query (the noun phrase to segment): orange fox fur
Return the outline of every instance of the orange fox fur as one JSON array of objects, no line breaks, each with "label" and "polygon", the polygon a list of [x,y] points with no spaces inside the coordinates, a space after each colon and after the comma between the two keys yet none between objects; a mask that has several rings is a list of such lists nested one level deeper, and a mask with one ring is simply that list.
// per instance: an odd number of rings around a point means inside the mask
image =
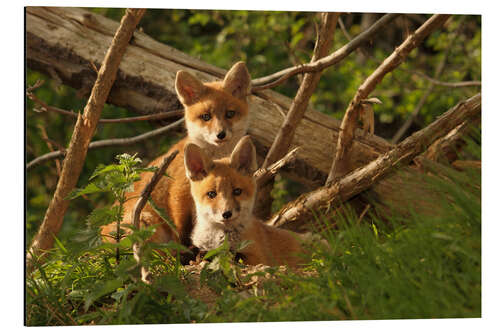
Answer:
[{"label": "orange fox fur", "polygon": [[[217,158],[229,155],[241,137],[246,134],[248,126],[248,105],[246,99],[250,86],[250,76],[244,62],[237,62],[228,72],[223,81],[208,83],[203,83],[187,72],[181,70],[177,73],[175,86],[177,94],[185,109],[185,122],[187,130],[187,136],[175,145],[164,155],[158,157],[148,166],[159,166],[165,157],[176,149],[179,153],[167,169],[167,174],[172,178],[162,177],[150,196],[159,207],[164,209],[176,227],[180,237],[176,237],[170,228],[153,209],[148,203],[144,208],[139,219],[142,225],[156,225],[156,231],[150,241],[161,243],[173,240],[189,246],[194,209],[194,204],[190,192],[190,185],[186,175],[184,164],[184,152],[186,144],[193,143],[203,148],[208,157]],[[127,198],[138,197],[151,178],[152,173],[143,173],[140,180],[134,183],[134,191],[127,194]],[[124,214],[123,223],[132,223],[133,209],[138,199],[130,199],[124,205]],[[102,227],[102,234],[105,236],[116,230],[116,223]],[[109,237],[103,237],[109,241],[113,240]]]},{"label": "orange fox fur", "polygon": [[186,168],[196,209],[196,222],[191,236],[193,244],[202,250],[211,250],[221,245],[226,237],[233,248],[244,240],[250,241],[249,245],[238,252],[243,256],[243,261],[247,264],[284,265],[295,266],[302,262],[303,258],[302,242],[305,236],[267,225],[252,215],[256,191],[256,183],[253,177],[253,172],[257,169],[255,148],[249,137],[245,135],[236,146],[230,157],[214,160],[206,155],[202,149],[194,144],[186,144],[184,155]]}]

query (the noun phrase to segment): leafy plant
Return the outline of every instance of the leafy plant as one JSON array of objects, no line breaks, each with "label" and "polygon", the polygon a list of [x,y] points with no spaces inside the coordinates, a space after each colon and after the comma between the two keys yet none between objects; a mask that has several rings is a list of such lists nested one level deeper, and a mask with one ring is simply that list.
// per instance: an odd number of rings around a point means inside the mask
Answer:
[{"label": "leafy plant", "polygon": [[[101,208],[93,211],[86,221],[95,229],[100,226],[108,224],[114,221],[116,222],[116,232],[111,235],[118,244],[124,236],[124,232],[121,228],[121,223],[123,219],[123,206],[126,201],[132,199],[126,197],[126,193],[133,191],[133,184],[140,179],[140,173],[146,171],[153,172],[158,168],[154,167],[142,168],[138,166],[142,163],[140,158],[136,157],[137,154],[131,155],[124,153],[116,157],[119,163],[105,166],[101,165],[96,169],[89,179],[91,182],[83,188],[74,190],[69,197],[73,199],[89,194],[109,192],[118,205],[110,208]],[[120,260],[120,248],[116,246],[116,260],[118,264]]]}]

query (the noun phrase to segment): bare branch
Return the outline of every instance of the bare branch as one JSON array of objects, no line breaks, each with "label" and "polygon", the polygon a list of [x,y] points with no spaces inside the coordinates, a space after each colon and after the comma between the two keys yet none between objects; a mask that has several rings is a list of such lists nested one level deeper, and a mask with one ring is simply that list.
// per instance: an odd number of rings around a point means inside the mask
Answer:
[{"label": "bare branch", "polygon": [[429,76],[424,73],[418,71],[410,70],[409,71],[409,72],[419,76],[427,80],[434,85],[444,86],[447,87],[458,88],[476,86],[480,86],[482,85],[481,81],[473,81],[451,82],[446,82],[438,80]]},{"label": "bare branch", "polygon": [[440,157],[444,157],[448,163],[452,161],[457,158],[457,151],[464,142],[463,140],[464,136],[468,134],[472,128],[472,124],[480,122],[480,117],[468,119],[453,129],[447,134],[441,138],[432,143],[425,153],[424,152],[423,157],[432,161],[441,161]]},{"label": "bare branch", "polygon": [[[146,121],[157,120],[180,117],[184,115],[184,109],[179,109],[170,111],[162,112],[156,114],[143,116],[132,117],[111,119],[99,119],[99,123],[124,123],[140,121]],[[49,111],[58,113],[67,116],[78,118],[78,113],[62,109],[57,107],[51,106],[46,103],[40,99],[33,93],[31,92],[35,86],[34,86],[27,89],[27,96],[42,108],[38,109],[33,109],[34,111],[39,112],[44,112]]]},{"label": "bare branch", "polygon": [[[303,81],[291,106],[286,118],[279,131],[267,155],[262,167],[266,168],[284,155],[288,149],[293,138],[297,126],[304,114],[309,100],[317,85],[321,75],[320,71],[315,73],[307,73],[304,77]],[[328,51],[333,41],[332,36],[335,30],[337,20],[340,14],[336,13],[323,14],[323,22],[315,46],[311,62],[313,62],[323,57]]]},{"label": "bare branch", "polygon": [[459,103],[441,116],[430,125],[408,137],[394,148],[366,165],[351,172],[336,182],[301,196],[281,209],[267,224],[278,227],[291,228],[292,224],[303,224],[312,221],[315,212],[332,209],[368,188],[382,177],[389,173],[398,165],[404,164],[410,161],[416,156],[424,152],[428,145],[466,120],[480,114],[481,106],[481,94],[477,94],[465,101]]},{"label": "bare branch", "polygon": [[[309,100],[317,85],[321,76],[321,71],[313,73],[306,73],[283,123],[279,130],[267,155],[263,163],[262,168],[266,168],[285,155],[290,146],[297,127],[306,111]],[[323,13],[321,17],[321,26],[318,32],[317,38],[311,61],[313,62],[325,56],[328,52],[332,44],[337,21],[340,13]],[[272,186],[268,186],[264,189],[262,187],[258,189],[258,196],[254,212],[261,218],[267,218],[270,210],[269,197]]]},{"label": "bare branch", "polygon": [[[175,150],[165,158],[148,183],[144,188],[141,194],[134,207],[133,212],[133,224],[135,228],[140,228],[140,214],[152,192],[157,184],[161,178],[165,173],[168,167],[175,157],[178,155],[179,151]],[[143,265],[142,260],[141,246],[137,243],[133,243],[133,249],[134,257],[141,268],[141,279],[146,283],[150,283],[150,279],[151,277],[147,267]]]},{"label": "bare branch", "polygon": [[[431,80],[431,84],[427,88],[424,94],[419,101],[417,105],[403,125],[400,127],[393,137],[391,141],[392,144],[399,142],[400,140],[414,121],[430,95],[434,88],[434,84]],[[458,32],[462,26],[461,23],[465,19],[462,16],[459,27],[452,35],[449,42],[449,45],[446,49],[441,60],[436,67],[434,75],[434,79],[437,79],[443,73],[446,62],[451,49],[451,46],[458,35]]]},{"label": "bare branch", "polygon": [[[47,132],[45,128],[42,124],[38,124],[38,128],[40,129],[42,138],[47,144],[48,147],[50,151],[54,151],[55,150],[53,146],[56,144],[54,141],[49,138]],[[58,160],[55,161],[57,174],[59,177],[61,173],[61,162]],[[60,150],[64,149],[62,148],[64,147],[59,147]]]},{"label": "bare branch", "polygon": [[330,66],[332,66],[338,63],[371,38],[383,27],[400,14],[386,14],[369,28],[357,36],[341,48],[329,55],[315,60],[309,63],[288,68],[267,76],[252,80],[252,92],[256,92],[262,90],[271,88],[279,85],[294,75],[301,73],[308,73],[320,71]]},{"label": "bare branch", "polygon": [[385,75],[395,69],[398,65],[404,61],[410,52],[423,41],[426,36],[439,27],[448,19],[450,15],[434,15],[412,34],[387,58],[383,62],[363,83],[358,89],[353,99],[350,103],[342,120],[340,134],[338,140],[336,153],[327,180],[327,184],[331,184],[336,179],[345,174],[348,170],[349,153],[353,142],[362,100],[366,99]]},{"label": "bare branch", "polygon": [[[150,131],[134,137],[126,138],[120,138],[101,140],[95,141],[90,143],[88,147],[89,150],[114,146],[126,146],[138,143],[154,137],[165,133],[169,131],[178,127],[184,123],[184,118],[181,118],[173,123],[163,127]],[[65,156],[65,151],[58,150],[50,153],[45,154],[34,159],[27,164],[26,169],[28,170],[46,161],[57,158]]]},{"label": "bare branch", "polygon": [[339,21],[338,22],[341,29],[344,35],[349,42],[352,41],[352,38],[346,28],[343,21],[342,17],[339,17]]},{"label": "bare branch", "polygon": [[27,94],[29,94],[31,93],[38,88],[43,85],[45,81],[43,80],[38,79],[33,85],[27,88]]},{"label": "bare branch", "polygon": [[258,186],[265,183],[277,174],[280,169],[294,161],[300,148],[301,147],[296,147],[285,155],[285,156],[265,169],[263,168],[258,169],[254,174],[254,178],[255,178]]},{"label": "bare branch", "polygon": [[27,256],[27,270],[32,271],[31,259],[43,254],[53,246],[54,238],[58,233],[62,225],[63,219],[69,203],[67,197],[76,184],[83,166],[90,141],[96,127],[106,100],[116,77],[121,59],[138,23],[144,14],[145,9],[127,9],[125,14],[106,54],[84,111],[83,116],[79,116],[74,130],[56,190],[47,210],[44,219],[38,232],[35,236]]},{"label": "bare branch", "polygon": [[481,169],[481,161],[477,160],[457,160],[452,163],[452,166],[461,171],[471,168],[477,169]]}]

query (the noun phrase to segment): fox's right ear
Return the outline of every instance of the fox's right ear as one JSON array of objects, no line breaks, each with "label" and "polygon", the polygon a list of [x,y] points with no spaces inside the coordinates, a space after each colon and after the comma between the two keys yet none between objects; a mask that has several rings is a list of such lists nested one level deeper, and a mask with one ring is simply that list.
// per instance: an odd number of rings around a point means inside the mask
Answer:
[{"label": "fox's right ear", "polygon": [[195,77],[191,74],[185,71],[181,70],[176,73],[175,87],[178,97],[183,105],[187,106],[192,104],[196,102],[201,96],[205,90],[205,86]]},{"label": "fox's right ear", "polygon": [[197,181],[201,180],[206,177],[212,166],[212,162],[208,160],[208,159],[200,147],[192,143],[188,143],[185,148],[184,153],[184,159],[186,174],[189,179],[193,181]]},{"label": "fox's right ear", "polygon": [[247,136],[242,137],[235,147],[230,157],[230,163],[232,167],[236,169],[249,175],[252,175],[257,169],[256,152],[255,147],[251,140],[249,135],[245,135]]},{"label": "fox's right ear", "polygon": [[240,61],[233,65],[231,69],[227,73],[223,81],[223,89],[228,93],[239,99],[245,100],[250,90],[251,86],[251,78],[247,68],[244,62]]}]

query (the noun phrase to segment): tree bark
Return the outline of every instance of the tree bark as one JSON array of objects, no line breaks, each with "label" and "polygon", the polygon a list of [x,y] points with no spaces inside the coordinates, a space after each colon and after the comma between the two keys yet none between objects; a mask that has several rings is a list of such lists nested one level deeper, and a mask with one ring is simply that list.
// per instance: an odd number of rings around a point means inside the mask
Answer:
[{"label": "tree bark", "polygon": [[394,148],[366,165],[351,172],[329,186],[325,186],[301,196],[296,200],[283,207],[267,224],[294,230],[299,230],[302,225],[312,222],[315,213],[336,208],[342,203],[370,187],[381,178],[399,166],[405,164],[424,151],[433,142],[453,129],[466,120],[479,114],[481,107],[481,95],[477,94],[465,101],[461,102],[448,111],[427,127],[415,133],[403,141]]},{"label": "tree bark", "polygon": [[63,219],[69,203],[67,197],[76,184],[83,166],[90,141],[93,135],[101,113],[117,74],[119,64],[137,25],[144,13],[145,9],[128,9],[111,41],[109,49],[106,53],[83,114],[78,119],[74,129],[62,170],[54,195],[48,208],[41,226],[33,241],[27,256],[28,271],[32,268],[32,259],[37,258],[53,246],[54,238],[58,233],[62,225]]}]

